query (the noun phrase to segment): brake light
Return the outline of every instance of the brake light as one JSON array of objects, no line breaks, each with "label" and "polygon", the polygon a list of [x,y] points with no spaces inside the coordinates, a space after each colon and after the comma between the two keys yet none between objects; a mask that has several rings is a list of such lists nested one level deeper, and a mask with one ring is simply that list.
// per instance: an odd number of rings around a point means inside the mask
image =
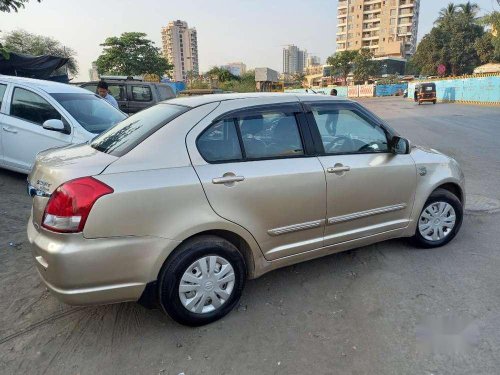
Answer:
[{"label": "brake light", "polygon": [[52,194],[47,204],[43,217],[42,226],[52,231],[64,233],[71,233],[82,232],[91,209],[96,201],[102,196],[113,193],[114,189],[92,177],[84,177],[73,180],[67,182],[58,187]]}]

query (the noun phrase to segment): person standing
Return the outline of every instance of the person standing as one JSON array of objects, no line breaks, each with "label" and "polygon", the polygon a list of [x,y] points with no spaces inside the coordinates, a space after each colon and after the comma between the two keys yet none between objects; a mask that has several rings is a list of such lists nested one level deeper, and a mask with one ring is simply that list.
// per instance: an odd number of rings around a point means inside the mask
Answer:
[{"label": "person standing", "polygon": [[110,104],[116,108],[119,109],[119,108],[118,104],[116,100],[109,92],[108,84],[104,81],[100,81],[97,86],[97,91],[99,95],[100,96]]}]

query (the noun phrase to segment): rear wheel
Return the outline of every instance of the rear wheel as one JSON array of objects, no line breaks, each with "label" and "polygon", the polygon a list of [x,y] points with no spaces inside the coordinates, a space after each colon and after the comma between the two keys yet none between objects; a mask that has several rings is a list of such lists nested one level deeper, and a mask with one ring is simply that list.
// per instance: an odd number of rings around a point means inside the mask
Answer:
[{"label": "rear wheel", "polygon": [[436,104],[437,101],[435,100],[433,100],[433,104]]},{"label": "rear wheel", "polygon": [[436,189],[430,196],[425,204],[423,209],[419,217],[418,224],[414,238],[417,243],[421,246],[430,248],[442,246],[451,241],[457,234],[461,226],[463,218],[463,207],[461,202],[455,195],[448,191],[443,189]]},{"label": "rear wheel", "polygon": [[210,323],[221,318],[230,312],[239,300],[245,283],[246,271],[244,259],[236,247],[224,239],[214,236],[201,236],[182,245],[168,261],[164,266],[159,278],[159,300],[164,311],[175,320],[183,325],[198,326]]}]

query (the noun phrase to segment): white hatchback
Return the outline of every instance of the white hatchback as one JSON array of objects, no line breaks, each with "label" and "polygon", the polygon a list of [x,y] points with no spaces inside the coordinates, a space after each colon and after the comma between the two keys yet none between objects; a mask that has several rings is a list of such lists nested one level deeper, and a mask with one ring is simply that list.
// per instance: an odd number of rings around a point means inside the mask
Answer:
[{"label": "white hatchback", "polygon": [[82,143],[86,142],[107,129],[126,118],[125,114],[118,110],[96,95],[84,89],[61,83],[25,78],[5,76],[0,76],[0,167],[28,174],[34,162],[36,154],[50,148]]}]

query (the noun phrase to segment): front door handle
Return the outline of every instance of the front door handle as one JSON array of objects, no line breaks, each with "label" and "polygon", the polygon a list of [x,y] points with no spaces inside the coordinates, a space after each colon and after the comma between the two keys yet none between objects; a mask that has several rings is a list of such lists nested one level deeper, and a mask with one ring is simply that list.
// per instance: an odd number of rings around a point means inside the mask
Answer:
[{"label": "front door handle", "polygon": [[2,129],[7,132],[15,134],[19,133],[18,132],[18,131],[12,128],[4,126]]},{"label": "front door handle", "polygon": [[237,182],[241,182],[245,180],[245,177],[241,176],[237,176],[231,173],[226,173],[221,177],[213,178],[212,181],[213,184],[223,184],[227,186],[231,186],[235,183]]},{"label": "front door handle", "polygon": [[333,167],[327,168],[327,172],[330,173],[341,173],[350,171],[350,166],[345,166],[338,164],[337,164]]}]

